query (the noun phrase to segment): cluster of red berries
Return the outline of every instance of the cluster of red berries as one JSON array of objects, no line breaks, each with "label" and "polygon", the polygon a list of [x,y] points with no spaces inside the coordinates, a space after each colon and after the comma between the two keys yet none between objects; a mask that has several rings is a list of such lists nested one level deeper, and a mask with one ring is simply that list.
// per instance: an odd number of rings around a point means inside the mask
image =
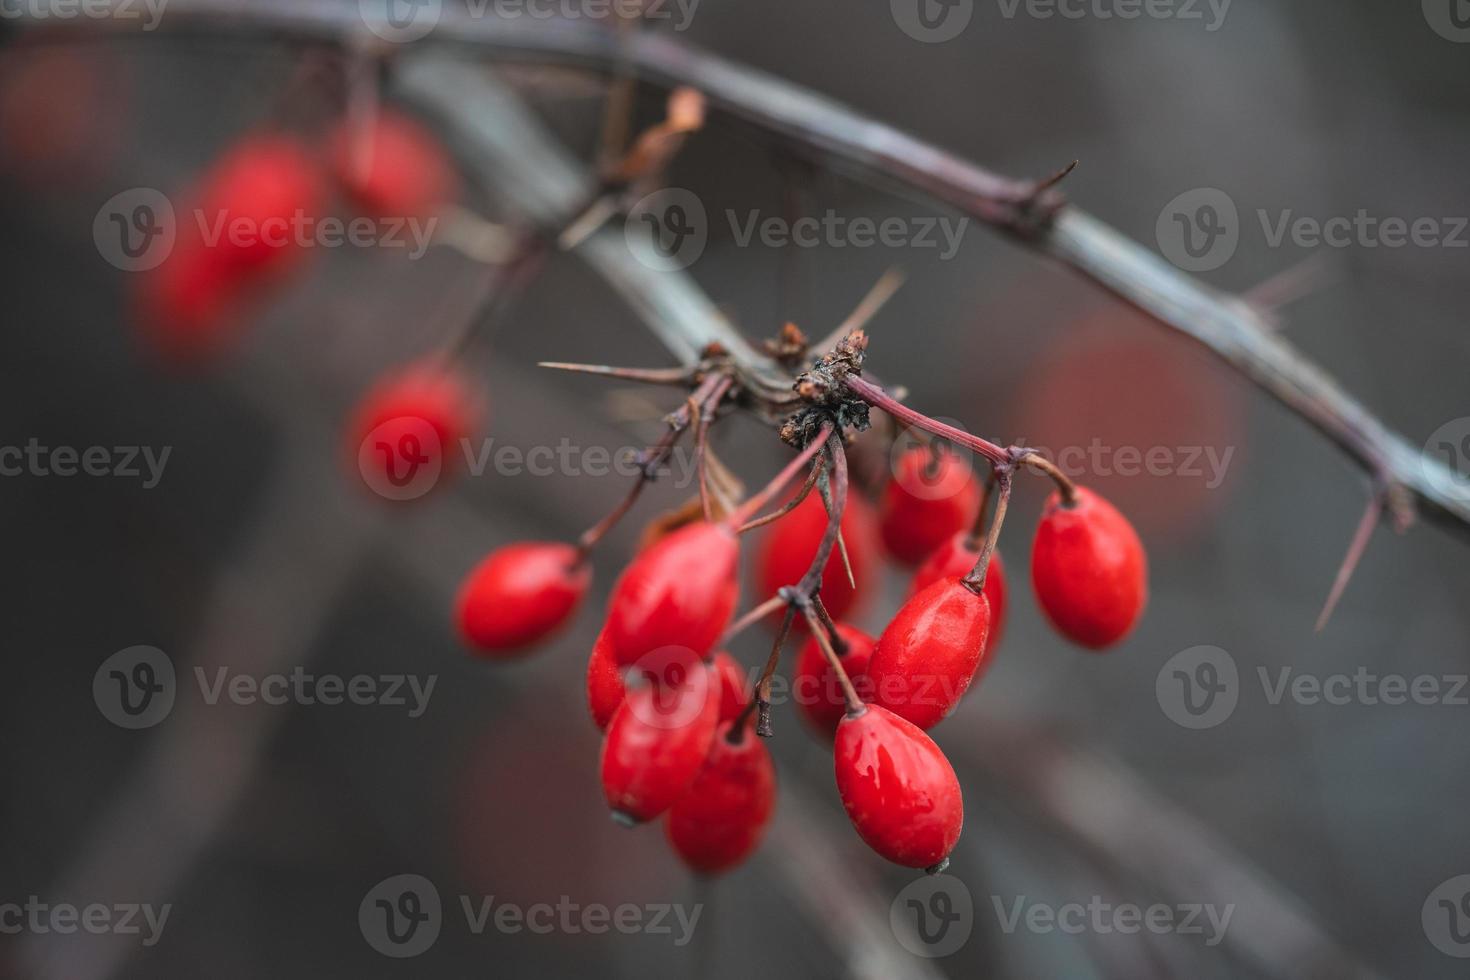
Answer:
[{"label": "cluster of red berries", "polygon": [[[794,620],[808,624],[790,685],[807,727],[832,744],[839,795],[859,836],[880,855],[903,866],[932,869],[945,866],[964,820],[961,790],[953,768],[926,731],[950,714],[992,657],[1005,613],[1005,574],[994,547],[1014,466],[1026,464],[1025,453],[997,467],[1002,491],[988,535],[983,531],[985,491],[967,464],[952,454],[921,446],[901,454],[875,509],[855,494],[840,511],[841,558],[829,551],[812,596],[793,588],[821,553],[829,522],[830,496],[812,493],[787,505],[757,552],[756,579],[769,600],[741,622],[786,612],[782,636]],[[585,681],[591,714],[604,733],[600,780],[615,819],[630,825],[663,817],[668,838],[680,858],[699,873],[717,873],[738,864],[756,848],[774,806],[775,772],[762,740],[769,668],[752,694],[737,663],[721,647],[730,634],[737,604],[740,537],[751,511],[744,506],[727,516],[688,522],[651,543],[625,568],[612,590],[605,622],[591,654]],[[1058,476],[1061,489],[1045,506],[1032,549],[1032,582],[1041,607],[1060,633],[1090,650],[1118,642],[1137,621],[1146,599],[1146,562],[1140,541],[1128,521],[1099,496]],[[568,622],[591,584],[586,548],[554,543],[519,543],[492,552],[466,579],[457,598],[457,625],[467,642],[492,659],[517,655]],[[880,549],[901,564],[916,566],[909,597],[876,639],[849,624],[878,579]]]},{"label": "cluster of red berries", "polygon": [[296,230],[323,217],[332,181],[361,213],[372,218],[426,218],[440,209],[455,194],[456,174],[444,150],[425,129],[407,115],[384,109],[368,127],[340,123],[320,145],[283,131],[257,132],[237,139],[179,198],[174,245],[163,261],[140,277],[137,298],[139,327],[154,348],[173,361],[191,361],[216,353],[234,337],[243,308],[285,280],[309,257]]}]

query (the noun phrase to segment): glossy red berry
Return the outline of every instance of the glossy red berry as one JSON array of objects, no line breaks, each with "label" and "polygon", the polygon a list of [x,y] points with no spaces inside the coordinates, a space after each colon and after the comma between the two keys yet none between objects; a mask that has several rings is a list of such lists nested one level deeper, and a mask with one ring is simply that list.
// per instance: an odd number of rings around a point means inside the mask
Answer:
[{"label": "glossy red berry", "polygon": [[600,768],[604,794],[616,820],[629,825],[656,818],[674,804],[688,789],[708,755],[719,720],[720,699],[711,669],[699,664],[683,684],[640,684],[629,689],[621,706],[616,711],[604,737]]},{"label": "glossy red berry", "polygon": [[[842,537],[852,569],[854,584],[850,583],[841,557],[835,549],[824,569],[821,587],[822,599],[834,619],[851,618],[860,612],[873,593],[878,581],[879,547],[876,518],[870,505],[856,494],[849,494],[841,521]],[[811,565],[827,526],[828,515],[819,493],[814,490],[794,510],[782,517],[764,532],[756,558],[757,595],[774,596],[781,587],[795,585]],[[795,622],[804,625],[804,620],[799,616]]]},{"label": "glossy red berry", "polygon": [[217,251],[222,260],[246,273],[280,267],[300,256],[305,234],[312,232],[308,223],[317,219],[323,210],[325,183],[311,152],[293,137],[282,134],[258,134],[241,139],[220,158],[201,179],[197,212],[181,216],[180,221],[201,222],[207,246]]},{"label": "glossy red berry", "polygon": [[931,727],[949,714],[957,705],[986,660],[990,612],[988,599],[971,591],[957,578],[939,580],[907,600],[879,637],[867,670],[875,702],[924,730]]},{"label": "glossy red berry", "polygon": [[484,402],[476,388],[452,364],[426,359],[394,370],[378,381],[360,401],[348,434],[347,451],[372,489],[391,499],[414,499],[433,487],[442,475],[454,472],[463,457],[460,443],[475,431],[484,413]]},{"label": "glossy red berry", "polygon": [[738,596],[738,540],[732,529],[724,523],[697,522],[680,528],[659,539],[634,559],[621,575],[610,598],[606,630],[619,664],[631,667],[643,657],[665,648],[685,648],[702,657],[709,654],[731,619]]},{"label": "glossy red berry", "polygon": [[514,656],[550,636],[568,622],[590,586],[591,568],[570,545],[557,542],[519,542],[497,549],[480,562],[463,581],[456,600],[456,621],[462,638],[472,647],[490,657]]},{"label": "glossy red berry", "polygon": [[[977,562],[983,542],[973,544],[970,532],[959,532],[944,543],[929,556],[915,573],[909,595],[915,594],[939,579],[965,577]],[[987,570],[983,593],[990,603],[991,619],[987,646],[993,650],[999,647],[1005,622],[1007,589],[1004,564],[997,549],[992,555]]]},{"label": "glossy red berry", "polygon": [[738,717],[749,702],[746,673],[737,661],[726,651],[717,652],[711,662],[719,688],[720,704],[719,721],[726,722]]},{"label": "glossy red berry", "polygon": [[883,544],[893,558],[906,564],[918,564],[951,536],[972,526],[980,501],[980,488],[967,462],[951,453],[943,452],[936,457],[928,448],[916,447],[904,452],[897,460],[893,476],[884,489],[880,505],[880,525]]},{"label": "glossy red berry", "polygon": [[363,131],[345,121],[331,137],[332,171],[354,203],[370,216],[395,218],[432,217],[456,194],[458,180],[445,150],[429,130],[412,117],[387,108]]},{"label": "glossy red berry", "polygon": [[935,869],[944,864],[959,837],[963,822],[963,803],[959,781],[943,752],[922,730],[878,705],[871,705],[860,716],[846,716],[839,725],[834,744],[835,775],[840,797],[853,825],[864,841],[884,858],[907,867]]},{"label": "glossy red berry", "polygon": [[758,846],[774,809],[776,782],[774,765],[764,742],[745,725],[737,734],[728,720],[720,726],[705,762],[690,787],[666,814],[665,829],[668,840],[684,863],[694,871],[709,875],[719,874],[741,864]]},{"label": "glossy red berry", "polygon": [[[799,652],[792,683],[792,694],[800,713],[813,732],[827,739],[832,738],[846,710],[844,691],[815,637],[809,637]],[[839,635],[847,644],[847,650],[841,657],[843,666],[860,698],[867,702],[872,700],[870,679],[867,672],[875,641],[871,636],[851,626],[840,623],[836,627]]]},{"label": "glossy red berry", "polygon": [[1086,488],[1078,487],[1074,504],[1064,505],[1059,494],[1053,494],[1045,506],[1032,548],[1032,581],[1040,604],[1053,625],[1065,636],[1086,648],[1102,649],[1118,642],[1134,627],[1147,601],[1147,564],[1143,546],[1129,521],[1104,499]]},{"label": "glossy red berry", "polygon": [[621,673],[604,632],[599,633],[592,650],[587,668],[586,685],[589,709],[594,722],[600,730],[605,731],[625,697],[626,689]]}]

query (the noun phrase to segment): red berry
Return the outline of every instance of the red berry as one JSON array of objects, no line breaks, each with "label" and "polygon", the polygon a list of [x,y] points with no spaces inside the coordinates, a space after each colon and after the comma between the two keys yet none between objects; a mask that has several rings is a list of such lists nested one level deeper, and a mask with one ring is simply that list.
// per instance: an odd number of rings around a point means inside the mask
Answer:
[{"label": "red berry", "polygon": [[222,261],[218,251],[207,247],[193,224],[180,225],[173,248],[160,265],[139,273],[136,279],[136,325],[149,345],[167,360],[179,363],[194,363],[217,353],[231,341],[239,324],[238,301],[242,292],[239,276]]},{"label": "red berry", "polygon": [[746,674],[738,662],[726,650],[716,653],[711,663],[718,681],[720,693],[720,722],[730,721],[739,716],[749,702]]},{"label": "red berry", "polygon": [[980,504],[980,488],[967,462],[946,451],[936,456],[927,448],[915,447],[904,452],[897,461],[893,477],[884,488],[880,506],[880,525],[883,543],[891,556],[905,564],[915,564],[921,561],[952,535],[971,526]]},{"label": "red berry", "polygon": [[[946,578],[965,577],[973,567],[979,556],[982,544],[973,545],[970,532],[959,532],[944,543],[929,556],[915,573],[910,590],[911,596],[936,581]],[[991,618],[988,640],[989,650],[997,649],[1001,639],[1006,613],[1006,583],[1004,566],[999,549],[992,553],[987,571],[983,592],[990,604]]]},{"label": "red berry", "polygon": [[683,684],[644,684],[630,688],[607,729],[602,748],[601,777],[604,793],[615,819],[628,825],[658,817],[686,792],[709,753],[718,722],[720,701],[711,669],[700,664]]},{"label": "red berry", "polygon": [[1147,565],[1143,547],[1130,522],[1103,498],[1079,486],[1072,506],[1063,505],[1059,494],[1053,494],[1046,503],[1032,549],[1032,580],[1040,605],[1055,627],[1065,636],[1086,648],[1101,649],[1120,641],[1135,625],[1147,600]]},{"label": "red berry", "polygon": [[[793,679],[793,697],[803,718],[814,732],[828,739],[832,738],[846,710],[846,703],[842,687],[815,637],[809,637],[799,652]],[[871,701],[871,686],[867,672],[875,640],[864,632],[840,622],[837,626],[838,635],[849,644],[847,651],[841,656],[842,664],[859,696],[865,701]]]},{"label": "red berry", "polygon": [[868,667],[868,675],[875,702],[923,729],[928,729],[948,715],[960,700],[985,661],[990,614],[989,603],[983,594],[977,595],[956,578],[937,581],[907,600],[879,637]]},{"label": "red berry", "polygon": [[618,666],[604,632],[600,632],[594,644],[588,664],[586,683],[589,709],[595,723],[600,730],[605,730],[625,697],[626,689]]},{"label": "red berry", "polygon": [[245,272],[281,266],[299,252],[303,234],[312,233],[308,222],[316,220],[324,208],[325,186],[311,153],[294,138],[279,134],[260,134],[241,139],[202,177],[197,215],[191,212],[179,215],[179,222],[202,222],[206,244],[220,253],[223,260]]},{"label": "red berry", "polygon": [[426,359],[397,369],[379,380],[360,401],[349,431],[348,451],[371,488],[389,499],[413,499],[432,489],[443,472],[453,472],[461,459],[460,442],[475,430],[485,406],[476,389],[452,365]]},{"label": "red berry", "polygon": [[[855,494],[849,494],[841,523],[842,535],[856,586],[850,584],[841,556],[835,547],[823,573],[820,596],[834,619],[851,618],[861,610],[872,594],[878,580],[878,539],[875,516],[870,505]],[[763,536],[756,559],[758,595],[773,596],[782,587],[796,584],[811,565],[827,526],[828,514],[819,494],[815,489],[793,511],[780,518]],[[804,618],[798,617],[794,622],[804,627]]]},{"label": "red berry", "polygon": [[457,176],[445,152],[431,132],[409,115],[384,109],[364,132],[345,121],[331,137],[331,155],[334,174],[355,203],[371,216],[400,218],[431,217],[456,194]]},{"label": "red berry", "polygon": [[456,602],[456,618],[461,635],[470,645],[491,656],[513,655],[548,637],[568,621],[587,592],[591,579],[591,568],[571,545],[554,542],[520,542],[503,547],[491,553],[470,572],[461,587]]},{"label": "red berry", "polygon": [[724,523],[698,522],[681,527],[656,541],[629,564],[620,577],[611,596],[606,630],[619,664],[630,667],[651,652],[671,647],[687,649],[702,657],[709,653],[730,621],[738,596],[738,540],[732,529]]},{"label": "red berry", "polygon": [[918,868],[936,868],[944,863],[959,837],[963,821],[963,803],[959,781],[945,755],[922,730],[878,705],[871,705],[859,716],[845,716],[837,730],[834,749],[836,783],[844,806],[859,836],[881,856],[898,864]]},{"label": "red berry", "polygon": [[744,861],[757,847],[773,812],[776,785],[774,764],[763,741],[744,726],[737,734],[728,720],[719,727],[708,756],[690,788],[665,815],[665,829],[668,840],[685,864],[697,872],[712,875],[727,871]]}]

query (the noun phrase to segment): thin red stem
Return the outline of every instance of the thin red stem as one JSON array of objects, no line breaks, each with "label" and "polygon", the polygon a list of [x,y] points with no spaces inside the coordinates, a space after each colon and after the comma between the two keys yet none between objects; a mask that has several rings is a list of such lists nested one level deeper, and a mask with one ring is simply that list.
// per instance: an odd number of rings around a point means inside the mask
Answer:
[{"label": "thin red stem", "polygon": [[827,526],[811,565],[797,586],[798,591],[805,597],[814,596],[820,587],[824,571],[840,535],[842,517],[846,504],[848,485],[848,471],[845,451],[840,437],[825,426],[832,465],[831,486],[832,501],[829,509]]},{"label": "thin red stem", "polygon": [[995,474],[999,490],[995,512],[984,546],[975,564],[962,583],[974,593],[978,595],[982,592],[991,558],[994,553],[1005,517],[1012,486],[1012,466],[1006,465],[996,467]]},{"label": "thin red stem", "polygon": [[848,375],[844,383],[852,393],[870,405],[881,409],[904,423],[970,449],[984,456],[994,464],[1006,462],[1009,458],[1007,450],[982,438],[937,421],[898,402],[880,387],[856,375]]},{"label": "thin red stem", "polygon": [[822,448],[834,429],[830,423],[822,427],[818,434],[799,455],[792,460],[768,485],[751,497],[731,514],[729,521],[731,525],[737,528],[749,520],[750,516],[760,510],[786,486],[800,469],[810,461]]},{"label": "thin red stem", "polygon": [[822,463],[816,463],[811,468],[806,481],[796,495],[779,509],[761,517],[751,520],[737,528],[736,533],[742,534],[773,522],[788,514],[803,502],[815,485],[822,468]]},{"label": "thin red stem", "polygon": [[810,631],[817,641],[825,658],[837,677],[842,688],[849,716],[855,716],[864,712],[865,706],[855,689],[818,616],[810,603],[804,603],[801,608],[807,620]]}]

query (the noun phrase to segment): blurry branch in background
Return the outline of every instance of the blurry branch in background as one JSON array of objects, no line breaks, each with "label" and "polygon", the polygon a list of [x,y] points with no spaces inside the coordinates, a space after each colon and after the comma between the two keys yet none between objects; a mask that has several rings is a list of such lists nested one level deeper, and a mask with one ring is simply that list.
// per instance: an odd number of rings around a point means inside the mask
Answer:
[{"label": "blurry branch in background", "polygon": [[[609,31],[597,23],[477,16],[453,4],[444,5],[431,32],[417,46],[464,45],[499,57],[587,64],[603,72],[630,69],[640,78],[661,84],[697,87],[715,107],[771,133],[833,170],[848,172],[877,183],[910,187],[995,227],[1077,271],[1163,323],[1203,344],[1346,451],[1367,472],[1373,492],[1370,509],[1387,513],[1401,530],[1418,514],[1470,533],[1470,486],[1444,464],[1399,436],[1274,330],[1274,313],[1204,284],[1108,226],[1063,202],[1049,181],[1021,181],[1005,178],[781,79],[714,56],[666,34],[642,30]],[[300,3],[296,0],[173,0],[162,23],[165,28],[235,34],[250,30],[297,39],[357,44],[367,31],[359,3]],[[662,336],[678,354],[710,339],[708,317],[671,320]],[[420,94],[451,113],[465,93],[451,89]],[[410,50],[407,45],[387,45],[384,55]]]}]

